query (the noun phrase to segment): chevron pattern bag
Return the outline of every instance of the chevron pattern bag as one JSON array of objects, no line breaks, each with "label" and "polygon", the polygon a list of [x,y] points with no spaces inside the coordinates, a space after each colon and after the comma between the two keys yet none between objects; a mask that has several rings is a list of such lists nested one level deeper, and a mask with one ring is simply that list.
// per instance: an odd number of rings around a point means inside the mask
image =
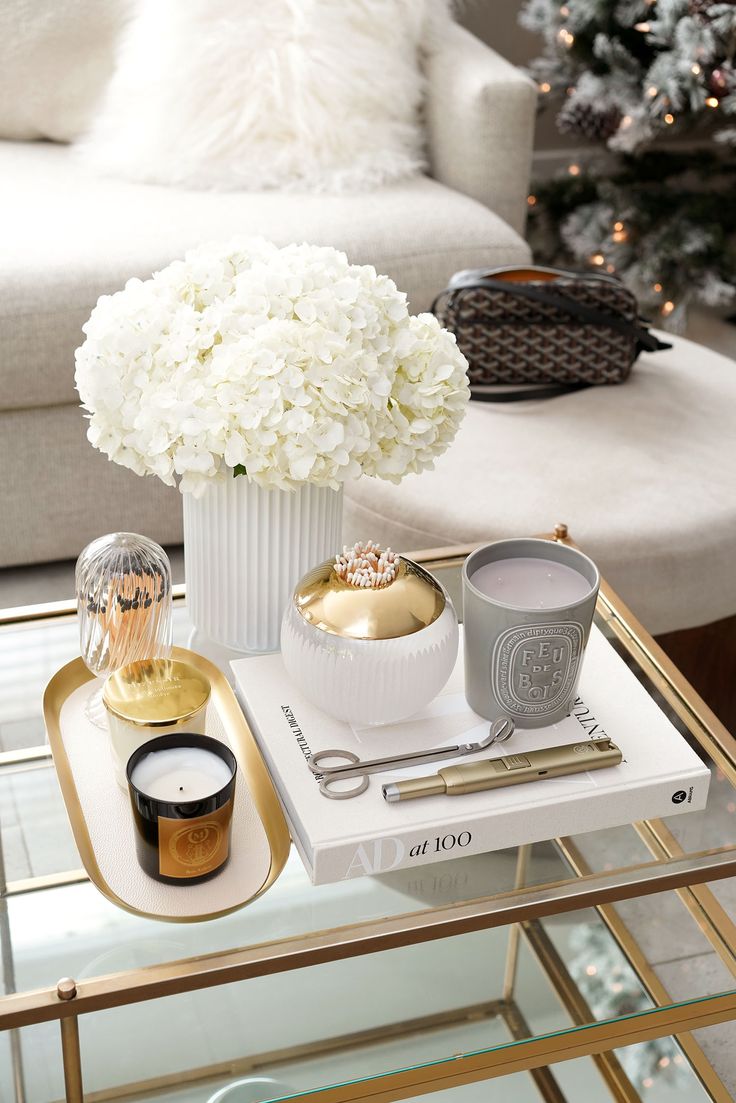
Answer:
[{"label": "chevron pattern bag", "polygon": [[442,325],[455,334],[458,345],[468,360],[472,397],[483,401],[505,401],[552,396],[594,385],[624,383],[639,353],[672,347],[653,336],[639,315],[635,295],[616,278],[600,273],[578,273],[548,268],[531,267],[459,271],[431,306]]}]

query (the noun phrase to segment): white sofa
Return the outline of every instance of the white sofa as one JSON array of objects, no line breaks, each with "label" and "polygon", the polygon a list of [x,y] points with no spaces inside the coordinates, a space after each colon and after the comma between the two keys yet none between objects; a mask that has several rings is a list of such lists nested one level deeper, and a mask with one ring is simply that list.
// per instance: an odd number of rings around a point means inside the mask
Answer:
[{"label": "white sofa", "polygon": [[3,221],[0,254],[0,456],[3,472],[0,536],[0,566],[75,557],[84,544],[98,534],[117,529],[139,530],[167,544],[181,541],[180,495],[152,478],[141,479],[108,462],[88,444],[73,380],[73,352],[82,339],[81,328],[100,294],[116,291],[131,275],[144,278],[198,242],[243,233],[260,233],[280,243],[302,240],[338,246],[355,262],[372,264],[391,275],[408,294],[413,311],[424,311],[455,269],[527,261],[530,253],[522,238],[533,136],[536,93],[531,81],[457,25],[437,53],[427,59],[428,95],[426,125],[431,174],[366,194],[338,196],[193,192],[88,176],[77,164],[72,146],[50,141],[0,141],[0,209]]}]

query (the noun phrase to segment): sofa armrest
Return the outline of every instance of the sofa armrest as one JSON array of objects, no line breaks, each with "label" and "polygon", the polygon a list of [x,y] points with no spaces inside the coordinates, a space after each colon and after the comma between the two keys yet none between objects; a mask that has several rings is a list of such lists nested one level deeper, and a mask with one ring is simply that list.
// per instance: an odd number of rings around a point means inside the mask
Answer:
[{"label": "sofa armrest", "polygon": [[535,126],[536,88],[531,80],[462,27],[453,23],[443,40],[435,44],[424,61],[428,84],[426,111],[430,172],[438,181],[484,203],[520,233],[524,227]]}]

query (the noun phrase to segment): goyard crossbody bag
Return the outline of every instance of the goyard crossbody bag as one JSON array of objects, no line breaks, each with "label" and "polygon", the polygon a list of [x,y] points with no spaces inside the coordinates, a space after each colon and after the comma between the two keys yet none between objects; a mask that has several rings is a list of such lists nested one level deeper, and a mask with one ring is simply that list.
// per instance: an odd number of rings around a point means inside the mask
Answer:
[{"label": "goyard crossbody bag", "polygon": [[473,398],[489,401],[506,401],[557,394],[593,385],[625,382],[639,353],[671,347],[653,336],[640,316],[634,294],[616,278],[602,273],[577,273],[549,268],[530,266],[525,267],[467,270],[455,274],[431,307],[443,326],[452,331],[468,361]]}]

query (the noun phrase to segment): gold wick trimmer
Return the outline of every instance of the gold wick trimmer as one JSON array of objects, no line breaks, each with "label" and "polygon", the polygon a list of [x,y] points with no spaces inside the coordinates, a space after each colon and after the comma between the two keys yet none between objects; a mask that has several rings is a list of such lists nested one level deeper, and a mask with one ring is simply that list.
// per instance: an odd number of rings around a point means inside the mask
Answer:
[{"label": "gold wick trimmer", "polygon": [[382,793],[387,802],[395,802],[435,795],[460,795],[514,785],[619,765],[622,760],[622,751],[609,739],[600,739],[503,756],[473,763],[444,767],[436,774],[382,785]]}]

